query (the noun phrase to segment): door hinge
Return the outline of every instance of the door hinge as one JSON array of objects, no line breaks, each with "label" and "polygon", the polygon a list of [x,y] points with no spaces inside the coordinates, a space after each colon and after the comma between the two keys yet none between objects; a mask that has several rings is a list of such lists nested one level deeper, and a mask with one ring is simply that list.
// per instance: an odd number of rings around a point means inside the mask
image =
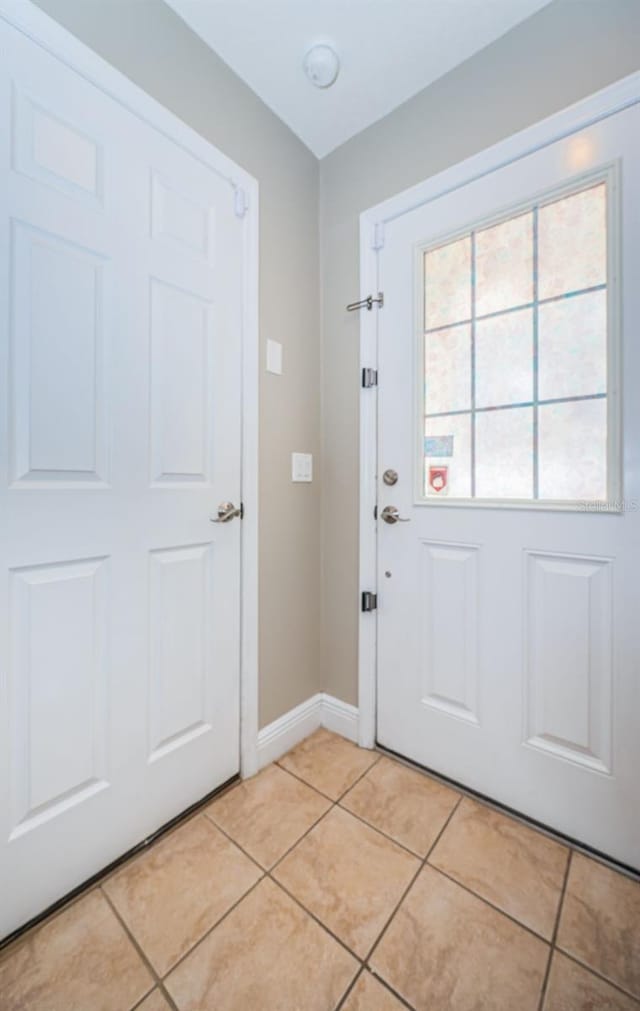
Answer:
[{"label": "door hinge", "polygon": [[247,193],[242,187],[236,186],[234,192],[234,205],[235,215],[239,218],[243,218],[248,210],[249,202]]},{"label": "door hinge", "polygon": [[349,304],[346,306],[346,310],[350,312],[359,310],[365,308],[370,312],[376,303],[380,309],[384,306],[384,296],[383,292],[378,292],[377,298],[370,294],[364,298]]},{"label": "door hinge", "polygon": [[377,370],[370,368],[362,368],[362,388],[370,388],[378,386],[378,374]]},{"label": "door hinge", "polygon": [[377,609],[377,594],[370,591],[363,591],[361,597],[361,609],[363,613],[372,611]]},{"label": "door hinge", "polygon": [[378,222],[373,225],[371,244],[371,248],[374,250],[379,250],[384,247],[385,237],[385,230],[383,222]]}]

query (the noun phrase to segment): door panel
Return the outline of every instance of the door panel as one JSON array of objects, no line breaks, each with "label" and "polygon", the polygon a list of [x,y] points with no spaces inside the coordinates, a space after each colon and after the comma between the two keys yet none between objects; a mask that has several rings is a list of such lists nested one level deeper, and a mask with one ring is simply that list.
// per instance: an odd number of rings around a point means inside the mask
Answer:
[{"label": "door panel", "polygon": [[635,801],[640,750],[634,715],[640,707],[637,574],[640,563],[640,355],[636,334],[640,297],[635,279],[640,263],[640,109],[636,105],[392,220],[387,226],[378,266],[385,307],[378,313],[378,475],[390,467],[400,475],[394,488],[378,483],[379,508],[393,504],[407,523],[378,522],[378,739],[381,744],[634,867],[640,867],[640,813]]},{"label": "door panel", "polygon": [[[527,688],[526,727],[526,743],[549,754],[569,759],[587,768],[611,773],[612,655],[613,627],[612,560],[526,552],[525,623],[525,676]],[[557,670],[562,671],[562,678],[553,677]]]},{"label": "door panel", "polygon": [[11,673],[10,694],[12,698],[10,760],[13,776],[11,791],[11,840],[33,829],[106,787],[107,705],[107,623],[108,559],[102,558],[10,570],[11,604]]},{"label": "door panel", "polygon": [[21,925],[239,771],[240,523],[211,524],[219,502],[241,498],[241,353],[243,234],[228,181],[3,22],[0,45],[7,57],[0,72],[0,146],[6,171],[0,193],[2,327],[0,334],[0,399],[9,409],[0,413],[0,800],[0,937]]}]

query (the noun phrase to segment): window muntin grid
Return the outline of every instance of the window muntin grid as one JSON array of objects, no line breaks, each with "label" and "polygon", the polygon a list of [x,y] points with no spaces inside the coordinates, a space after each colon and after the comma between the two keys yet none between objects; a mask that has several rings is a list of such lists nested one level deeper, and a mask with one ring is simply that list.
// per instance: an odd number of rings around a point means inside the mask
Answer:
[{"label": "window muntin grid", "polygon": [[[448,472],[445,495],[455,499],[551,503],[603,502],[607,497],[609,441],[608,396],[609,315],[608,310],[608,179],[600,179],[532,203],[494,224],[479,226],[422,252],[424,397],[423,404],[423,496],[429,501],[443,494],[431,486],[430,478],[444,466]],[[434,455],[442,448],[437,438],[447,440],[447,455]]]}]

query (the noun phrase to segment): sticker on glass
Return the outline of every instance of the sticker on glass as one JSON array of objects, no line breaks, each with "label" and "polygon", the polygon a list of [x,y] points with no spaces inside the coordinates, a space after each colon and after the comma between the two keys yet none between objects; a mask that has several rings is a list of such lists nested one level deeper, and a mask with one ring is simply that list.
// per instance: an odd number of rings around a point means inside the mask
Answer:
[{"label": "sticker on glass", "polygon": [[454,435],[439,435],[437,436],[426,436],[424,442],[424,455],[427,457],[436,457],[440,458],[453,456],[453,447]]},{"label": "sticker on glass", "polygon": [[447,495],[449,490],[448,475],[448,466],[429,466],[428,471],[428,493],[432,495]]}]

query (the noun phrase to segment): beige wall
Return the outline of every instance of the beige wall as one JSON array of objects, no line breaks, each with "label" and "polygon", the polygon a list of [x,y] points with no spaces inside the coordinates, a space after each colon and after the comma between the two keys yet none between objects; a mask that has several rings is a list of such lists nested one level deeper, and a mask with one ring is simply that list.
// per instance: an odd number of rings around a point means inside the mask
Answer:
[{"label": "beige wall", "polygon": [[358,216],[361,211],[628,74],[640,68],[640,0],[557,0],[321,161],[322,395],[323,478],[322,525],[322,665],[325,691],[357,705],[358,538],[358,412],[359,406],[358,315],[344,312],[344,305],[358,296],[359,284]]},{"label": "beige wall", "polygon": [[[260,721],[262,726],[321,689],[319,634],[320,553],[320,483],[293,485],[290,481],[290,451],[313,451],[319,475],[320,425],[319,405],[318,162],[305,146],[161,0],[38,0],[39,6],[257,178],[260,186],[260,326],[261,332],[260,433]],[[270,336],[284,344],[284,376],[278,377],[264,373],[264,342]]]}]

